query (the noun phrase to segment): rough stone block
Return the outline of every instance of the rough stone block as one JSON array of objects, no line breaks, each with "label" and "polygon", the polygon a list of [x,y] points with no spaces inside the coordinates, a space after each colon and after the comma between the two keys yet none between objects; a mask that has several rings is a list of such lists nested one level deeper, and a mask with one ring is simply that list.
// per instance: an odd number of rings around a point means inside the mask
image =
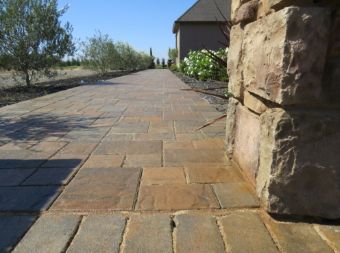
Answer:
[{"label": "rough stone block", "polygon": [[282,105],[301,104],[307,104],[320,102],[322,91],[322,80],[328,45],[328,40],[331,22],[329,9],[318,7],[305,8],[295,7],[289,7],[263,18],[246,26],[244,31],[242,51],[243,71],[244,84],[246,89],[268,100]]},{"label": "rough stone block", "polygon": [[265,112],[268,108],[261,100],[257,98],[247,91],[245,91],[244,94],[244,105],[248,108],[254,112],[258,114],[261,114]]},{"label": "rough stone block", "polygon": [[245,3],[250,0],[232,0],[231,3],[231,19],[233,20],[235,17],[237,9],[244,3]]},{"label": "rough stone block", "polygon": [[316,111],[271,109],[260,116],[261,125],[260,164],[257,179],[257,190],[262,200],[264,207],[271,213],[314,216],[332,219],[340,218],[340,207],[339,203],[340,195],[340,158],[337,154],[340,149],[340,113],[329,111]]},{"label": "rough stone block", "polygon": [[236,108],[239,102],[235,99],[234,98],[230,98],[228,102],[227,112],[226,127],[226,147],[227,155],[231,160],[234,147],[235,135],[235,130],[236,112]]},{"label": "rough stone block", "polygon": [[254,180],[256,176],[258,168],[259,153],[260,131],[260,121],[259,116],[254,113],[250,111],[245,107],[240,104],[239,103],[236,109],[235,124],[235,136],[233,152],[232,158],[249,177]]},{"label": "rough stone block", "polygon": [[261,9],[261,13],[268,13],[272,10],[276,11],[284,8],[287,7],[294,5],[294,6],[298,5],[299,6],[303,6],[309,4],[313,4],[313,1],[311,0],[297,0],[299,1],[293,0],[260,0],[259,5]]},{"label": "rough stone block", "polygon": [[241,24],[249,23],[255,21],[257,17],[258,1],[259,0],[252,0],[240,6],[237,10],[233,20],[234,23],[243,23]]},{"label": "rough stone block", "polygon": [[231,27],[230,38],[230,45],[228,53],[228,72],[229,78],[228,91],[238,98],[242,98],[243,94],[243,89],[242,63],[241,65],[242,52],[243,30],[240,24]]}]

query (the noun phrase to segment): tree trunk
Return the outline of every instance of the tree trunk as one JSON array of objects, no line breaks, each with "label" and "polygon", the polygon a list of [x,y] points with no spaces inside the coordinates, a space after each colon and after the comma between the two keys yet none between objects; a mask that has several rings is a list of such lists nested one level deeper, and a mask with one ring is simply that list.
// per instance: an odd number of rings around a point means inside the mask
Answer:
[{"label": "tree trunk", "polygon": [[31,85],[31,83],[29,73],[28,71],[25,71],[25,76],[27,88],[28,87],[32,86]]}]

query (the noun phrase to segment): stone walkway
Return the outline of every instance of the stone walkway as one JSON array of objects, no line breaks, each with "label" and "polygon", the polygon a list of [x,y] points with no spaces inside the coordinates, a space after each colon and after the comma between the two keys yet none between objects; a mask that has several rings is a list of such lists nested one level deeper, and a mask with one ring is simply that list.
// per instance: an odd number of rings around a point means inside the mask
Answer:
[{"label": "stone walkway", "polygon": [[309,223],[276,222],[261,210],[253,188],[237,169],[233,168],[224,156],[224,122],[220,121],[202,130],[194,131],[207,121],[221,115],[197,94],[181,90],[185,85],[167,70],[150,70],[114,79],[95,85],[83,86],[6,107],[0,109],[0,252],[108,252],[157,253],[272,252],[340,252],[340,227],[335,225],[324,225]]}]

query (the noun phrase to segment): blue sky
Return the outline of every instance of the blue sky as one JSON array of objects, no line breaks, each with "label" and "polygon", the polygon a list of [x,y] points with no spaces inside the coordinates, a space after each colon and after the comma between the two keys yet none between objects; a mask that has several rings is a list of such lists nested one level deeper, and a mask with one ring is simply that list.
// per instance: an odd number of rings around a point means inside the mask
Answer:
[{"label": "blue sky", "polygon": [[163,58],[167,58],[168,48],[175,48],[175,37],[172,33],[173,22],[197,1],[195,0],[98,0],[94,1],[86,0],[59,0],[59,5],[64,6],[68,4],[69,8],[67,12],[62,18],[63,21],[69,21],[72,25],[74,29],[74,37],[78,39],[83,40],[93,35],[96,31],[100,31],[104,34],[108,34],[115,41],[122,41],[127,42],[132,46],[139,51],[149,52],[151,46],[155,57]]}]

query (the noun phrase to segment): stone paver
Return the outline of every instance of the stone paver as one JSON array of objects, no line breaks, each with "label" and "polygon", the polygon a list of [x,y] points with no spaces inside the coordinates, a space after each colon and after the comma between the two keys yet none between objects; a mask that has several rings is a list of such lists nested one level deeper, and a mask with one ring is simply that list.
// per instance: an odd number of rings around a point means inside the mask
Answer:
[{"label": "stone paver", "polygon": [[234,213],[220,219],[221,228],[223,231],[226,242],[226,248],[231,252],[248,252],[259,253],[263,252],[270,253],[274,253],[279,252],[270,235],[260,218],[257,214],[249,213]]},{"label": "stone paver", "polygon": [[98,216],[92,215],[83,219],[78,232],[67,251],[67,253],[76,253],[80,252],[87,253],[97,252],[110,253],[118,253],[119,251],[121,241],[126,222],[125,218],[121,216],[103,215]]},{"label": "stone paver", "polygon": [[13,248],[20,240],[33,223],[35,221],[35,217],[33,216],[1,216],[0,219],[0,252],[10,252]]},{"label": "stone paver", "polygon": [[[274,252],[277,248],[283,252],[339,252],[339,229],[337,224],[323,225],[279,222],[262,214],[254,189],[225,157],[225,122],[220,121],[200,130],[195,130],[207,122],[222,115],[197,93],[180,90],[188,87],[167,70],[149,70],[95,84],[82,86],[0,108],[0,252],[9,252],[15,247],[16,252],[218,252]],[[37,216],[41,217],[34,223]]]},{"label": "stone paver", "polygon": [[122,249],[122,253],[133,253],[137,252],[142,253],[172,253],[172,235],[170,217],[166,215],[157,214],[159,215],[132,216],[128,224],[126,236],[125,236]]},{"label": "stone paver", "polygon": [[175,217],[176,226],[175,233],[175,242],[176,252],[181,253],[204,253],[208,252],[213,253],[218,253],[225,252],[224,248],[224,244],[215,218],[207,216],[189,215],[179,215]]},{"label": "stone paver", "polygon": [[15,248],[13,252],[18,253],[20,252],[25,253],[29,252],[42,253],[48,252],[51,253],[58,253],[63,252],[67,245],[71,236],[76,232],[78,223],[80,222],[80,217],[72,215],[47,215],[40,217],[37,221],[20,242]]},{"label": "stone paver", "polygon": [[53,205],[52,209],[61,210],[93,210],[97,209],[104,210],[132,210],[137,192],[137,188],[141,172],[141,169],[121,168],[83,168],[76,176]]}]

